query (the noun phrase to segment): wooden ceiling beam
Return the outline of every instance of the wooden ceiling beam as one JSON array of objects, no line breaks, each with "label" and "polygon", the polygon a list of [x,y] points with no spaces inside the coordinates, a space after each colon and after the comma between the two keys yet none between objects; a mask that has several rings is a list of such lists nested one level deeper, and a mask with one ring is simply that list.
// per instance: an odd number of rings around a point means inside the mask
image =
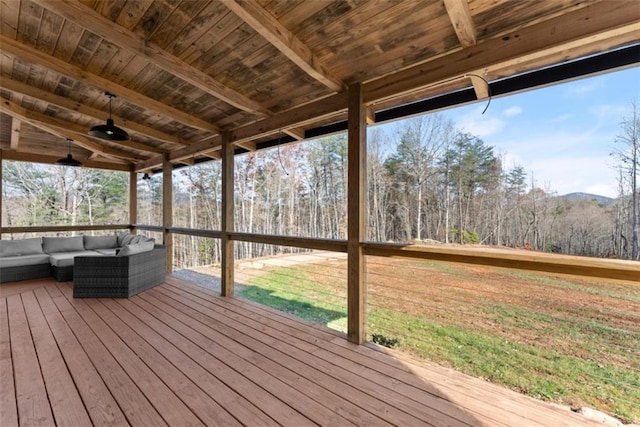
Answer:
[{"label": "wooden ceiling beam", "polygon": [[444,0],[444,4],[450,20],[453,26],[457,36],[460,42],[463,47],[469,47],[477,44],[477,40],[476,31],[467,0]]},{"label": "wooden ceiling beam", "polygon": [[[503,66],[506,61],[517,61],[519,57],[565,52],[567,46],[574,48],[577,43],[587,44],[588,51],[598,51],[607,46],[601,45],[611,39],[632,41],[638,38],[637,22],[640,18],[640,8],[631,7],[631,3],[617,3],[613,6],[599,3],[578,10],[567,15],[525,28],[518,32],[459,51],[365,84],[365,101],[369,104],[390,99],[434,85],[444,85],[453,78],[462,78],[465,74],[484,69]],[[236,143],[253,140],[278,133],[283,129],[308,125],[326,118],[342,116],[347,107],[346,98],[343,94],[336,94],[290,110],[284,111],[273,116],[232,130],[230,134],[230,141]],[[559,32],[558,28],[565,28],[565,31]],[[189,151],[190,146],[182,150]]]},{"label": "wooden ceiling beam", "polygon": [[[13,79],[3,74],[1,77],[1,86],[5,89],[15,93],[19,93],[43,102],[88,116],[97,120],[104,121],[107,117],[104,111],[90,107],[73,100],[43,90]],[[175,136],[159,131],[151,127],[140,124],[112,114],[112,118],[119,126],[128,130],[136,132],[161,142],[167,142],[186,146],[188,143]]]},{"label": "wooden ceiling beam", "polygon": [[[173,163],[212,151],[216,151],[221,149],[221,135],[216,135],[215,137],[197,142],[187,147],[169,152],[168,157],[169,162]],[[138,162],[135,166],[135,171],[138,172],[145,170],[162,167],[163,163],[163,156],[155,156],[144,161]]]},{"label": "wooden ceiling beam", "polygon": [[239,127],[231,131],[230,136],[230,142],[237,143],[244,141],[257,139],[278,133],[283,129],[302,127],[320,121],[324,119],[341,115],[346,111],[347,106],[345,93],[339,93],[313,102],[308,104],[278,113],[273,116],[260,121]]},{"label": "wooden ceiling beam", "polygon": [[343,92],[346,88],[344,83],[333,75],[316,55],[300,40],[255,0],[224,0],[222,3],[247,24],[307,74],[333,91],[338,92]]},{"label": "wooden ceiling beam", "polygon": [[489,89],[489,85],[487,80],[485,76],[483,76],[484,72],[475,72],[473,73],[469,73],[467,74],[470,79],[474,89],[477,99],[479,100],[488,98],[490,96]]},{"label": "wooden ceiling beam", "polygon": [[202,155],[208,157],[213,160],[219,160],[221,159],[221,155],[220,150],[210,150],[212,151],[203,152]]},{"label": "wooden ceiling beam", "polygon": [[[55,164],[60,157],[40,154],[26,153],[18,151],[6,150],[0,150],[2,153],[2,159],[6,160],[48,164]],[[129,171],[131,166],[127,163],[118,163],[102,162],[91,159],[83,159],[82,162],[84,167],[120,171]]]},{"label": "wooden ceiling beam", "polygon": [[[87,128],[76,123],[54,117],[25,109],[23,109],[24,113],[28,119],[37,121],[47,126],[53,126],[65,129],[77,135],[88,138],[89,141],[94,140],[98,145],[101,141],[93,137],[88,137],[86,136]],[[149,153],[163,154],[167,150],[129,140],[130,141],[110,141],[111,143]]]},{"label": "wooden ceiling beam", "polygon": [[22,122],[18,119],[12,116],[11,131],[10,148],[13,150],[19,150],[20,135]]},{"label": "wooden ceiling beam", "polygon": [[370,106],[368,107],[367,107],[365,112],[366,114],[366,121],[368,125],[372,125],[375,124],[376,120],[375,119],[375,110]]},{"label": "wooden ceiling beam", "polygon": [[236,145],[247,150],[251,152],[256,151],[257,147],[257,143],[255,141],[249,140],[251,141],[242,141],[235,144]]},{"label": "wooden ceiling beam", "polygon": [[32,0],[37,4],[75,24],[80,26],[118,46],[139,56],[205,92],[241,110],[261,116],[265,116],[270,114],[268,110],[260,104],[221,83],[202,71],[186,63],[180,59],[131,31],[106,18],[99,13],[79,2],[65,2],[58,0]]},{"label": "wooden ceiling beam", "polygon": [[640,9],[632,2],[605,2],[590,4],[585,7],[502,36],[424,63],[413,66],[399,72],[368,82],[365,87],[365,103],[377,102],[400,97],[406,94],[480,69],[497,68],[524,63],[535,58],[542,58],[554,55],[560,56],[559,61],[586,55],[604,50],[613,46],[610,40],[615,40],[616,45],[637,41],[640,36],[638,25],[640,18]]},{"label": "wooden ceiling beam", "polygon": [[302,128],[290,128],[286,129],[282,129],[284,130],[282,132],[296,139],[296,140],[301,141],[305,139],[305,130]]},{"label": "wooden ceiling beam", "polygon": [[215,125],[141,94],[100,76],[90,73],[79,67],[68,63],[45,53],[26,44],[21,43],[0,33],[0,50],[22,59],[26,62],[45,68],[100,89],[108,91],[131,103],[155,112],[164,119],[168,118],[192,127],[219,134],[219,128]]},{"label": "wooden ceiling beam", "polygon": [[91,140],[87,136],[77,134],[70,130],[63,124],[61,125],[56,123],[57,119],[35,112],[26,109],[9,100],[2,100],[0,107],[0,111],[13,117],[25,122],[46,132],[64,139],[72,139],[76,144],[90,151],[98,153],[107,157],[136,161],[141,160],[140,157],[128,152],[104,146]]}]

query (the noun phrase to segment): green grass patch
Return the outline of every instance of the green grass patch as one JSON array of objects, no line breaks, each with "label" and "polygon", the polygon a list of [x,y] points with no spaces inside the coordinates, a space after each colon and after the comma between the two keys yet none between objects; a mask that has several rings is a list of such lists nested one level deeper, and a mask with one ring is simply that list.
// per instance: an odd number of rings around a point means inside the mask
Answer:
[{"label": "green grass patch", "polygon": [[282,267],[274,270],[263,276],[254,279],[240,292],[241,296],[251,300],[316,323],[326,325],[336,325],[335,321],[346,317],[346,295],[336,295],[331,290],[316,284],[309,280],[305,272],[295,267]]}]

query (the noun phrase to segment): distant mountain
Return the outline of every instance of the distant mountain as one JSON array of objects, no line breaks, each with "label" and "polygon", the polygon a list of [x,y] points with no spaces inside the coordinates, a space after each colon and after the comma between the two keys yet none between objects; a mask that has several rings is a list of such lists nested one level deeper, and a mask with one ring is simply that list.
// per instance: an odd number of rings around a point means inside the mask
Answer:
[{"label": "distant mountain", "polygon": [[578,200],[595,200],[598,204],[607,205],[613,203],[616,199],[604,196],[587,193],[579,192],[575,192],[559,196],[560,198],[573,201]]}]

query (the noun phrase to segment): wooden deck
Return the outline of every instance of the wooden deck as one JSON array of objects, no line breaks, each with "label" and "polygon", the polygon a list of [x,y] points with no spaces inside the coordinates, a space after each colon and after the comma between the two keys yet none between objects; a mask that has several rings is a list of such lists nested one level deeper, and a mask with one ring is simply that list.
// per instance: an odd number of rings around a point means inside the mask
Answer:
[{"label": "wooden deck", "polygon": [[48,279],[0,286],[0,425],[7,427],[15,425],[138,425],[143,426],[232,425],[326,425],[335,426],[358,425],[468,425],[515,426],[538,425],[561,426],[591,424],[577,415],[439,366],[414,363],[408,357],[387,354],[372,347],[352,345],[338,334],[238,298],[221,298],[214,292],[169,276],[166,283],[131,299],[73,299],[71,284],[58,284]]}]

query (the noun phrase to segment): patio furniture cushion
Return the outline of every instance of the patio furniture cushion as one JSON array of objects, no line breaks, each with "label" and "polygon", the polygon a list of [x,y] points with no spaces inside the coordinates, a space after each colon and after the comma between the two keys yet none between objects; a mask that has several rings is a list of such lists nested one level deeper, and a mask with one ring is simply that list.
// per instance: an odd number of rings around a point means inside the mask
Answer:
[{"label": "patio furniture cushion", "polygon": [[84,236],[84,249],[90,250],[103,249],[113,249],[117,248],[117,235],[108,235],[106,236]]},{"label": "patio furniture cushion", "polygon": [[77,236],[75,237],[43,237],[43,244],[42,244],[44,252],[51,254],[51,253],[64,252],[84,251],[84,247],[83,236]]},{"label": "patio furniture cushion", "polygon": [[9,257],[25,255],[43,254],[42,240],[39,236],[38,238],[32,238],[17,240],[2,240],[0,246],[0,257]]},{"label": "patio furniture cushion", "polygon": [[78,251],[74,252],[65,252],[50,254],[49,258],[52,266],[57,267],[66,267],[73,266],[74,262],[74,258],[77,256],[101,256],[100,252],[90,251]]},{"label": "patio furniture cushion", "polygon": [[118,249],[114,248],[115,249],[98,249],[95,251],[101,254],[101,255],[114,256],[117,254]]},{"label": "patio furniture cushion", "polygon": [[121,233],[117,234],[117,247],[123,247],[133,242],[133,240],[137,238],[139,236],[134,234],[128,233],[124,232],[126,233]]},{"label": "patio furniture cushion", "polygon": [[43,264],[49,264],[49,255],[41,253],[42,254],[24,255],[17,256],[11,257],[0,257],[0,268],[14,267],[21,266],[27,266]]},{"label": "patio furniture cushion", "polygon": [[117,255],[121,257],[126,256],[152,251],[155,245],[153,240],[148,240],[140,243],[130,244],[122,248]]}]

